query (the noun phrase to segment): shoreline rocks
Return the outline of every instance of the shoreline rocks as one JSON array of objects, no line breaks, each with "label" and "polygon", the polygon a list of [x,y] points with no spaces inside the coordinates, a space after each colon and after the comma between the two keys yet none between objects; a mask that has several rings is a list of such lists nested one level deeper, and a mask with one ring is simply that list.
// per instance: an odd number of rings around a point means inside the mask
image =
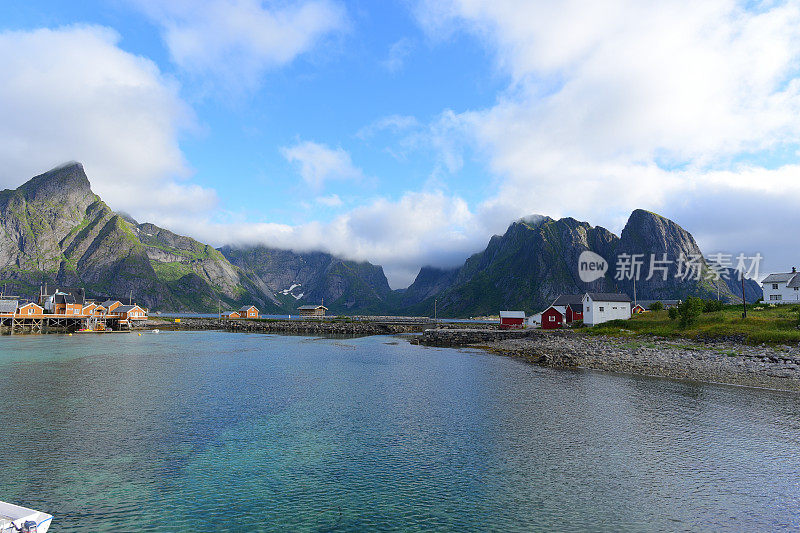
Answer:
[{"label": "shoreline rocks", "polygon": [[750,346],[734,341],[692,341],[684,339],[672,339],[637,337],[626,338],[603,336],[591,336],[572,331],[557,331],[525,330],[516,334],[508,332],[476,332],[471,338],[468,331],[425,330],[420,342],[424,344],[443,346],[469,346],[481,348],[495,354],[520,358],[531,363],[552,368],[587,369],[736,385],[793,391],[800,391],[800,349],[796,346]]},{"label": "shoreline rocks", "polygon": [[180,323],[163,319],[155,319],[151,318],[141,327],[175,330],[215,330],[272,333],[304,334],[357,335],[388,335],[404,333],[416,333],[421,332],[424,326],[420,324],[411,322],[405,324],[398,322],[370,321],[301,320],[224,320],[204,318],[182,318]]}]

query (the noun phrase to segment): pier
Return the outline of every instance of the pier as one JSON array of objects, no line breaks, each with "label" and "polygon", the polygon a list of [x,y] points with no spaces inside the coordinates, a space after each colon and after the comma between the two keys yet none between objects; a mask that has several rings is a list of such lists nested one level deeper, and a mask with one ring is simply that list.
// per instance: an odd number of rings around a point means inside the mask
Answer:
[{"label": "pier", "polygon": [[0,334],[29,334],[54,333],[58,332],[69,333],[80,331],[92,331],[96,332],[111,331],[118,331],[132,328],[132,324],[128,321],[117,316],[73,316],[49,314],[40,314],[24,316],[19,315],[5,316],[0,315]]}]

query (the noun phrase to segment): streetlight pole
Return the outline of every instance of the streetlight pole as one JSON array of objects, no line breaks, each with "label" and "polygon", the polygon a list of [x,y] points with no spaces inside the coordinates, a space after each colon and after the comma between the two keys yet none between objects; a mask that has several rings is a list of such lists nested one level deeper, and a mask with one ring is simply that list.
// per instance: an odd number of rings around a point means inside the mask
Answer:
[{"label": "streetlight pole", "polygon": [[745,295],[744,274],[744,272],[741,272],[741,288],[742,292],[743,312],[743,318],[747,318],[747,311]]}]

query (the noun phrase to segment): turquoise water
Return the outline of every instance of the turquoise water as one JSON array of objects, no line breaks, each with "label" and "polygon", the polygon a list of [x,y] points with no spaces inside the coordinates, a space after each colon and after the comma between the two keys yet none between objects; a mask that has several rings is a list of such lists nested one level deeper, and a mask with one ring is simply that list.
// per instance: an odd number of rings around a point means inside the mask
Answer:
[{"label": "turquoise water", "polygon": [[796,394],[587,372],[543,369],[506,358],[476,352],[418,347],[394,337],[335,339],[218,332],[167,332],[157,335],[0,337],[0,498],[55,514],[53,531],[277,531],[439,530],[443,531],[622,530],[796,530],[800,523],[800,396]]}]

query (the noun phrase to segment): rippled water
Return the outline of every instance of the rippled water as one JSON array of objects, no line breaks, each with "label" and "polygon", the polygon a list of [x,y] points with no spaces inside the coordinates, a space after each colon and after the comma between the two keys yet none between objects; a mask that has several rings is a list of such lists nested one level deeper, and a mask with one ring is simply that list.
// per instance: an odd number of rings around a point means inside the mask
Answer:
[{"label": "rippled water", "polygon": [[772,530],[800,528],[800,396],[795,394],[597,373],[548,370],[481,353],[418,347],[393,337],[335,339],[214,332],[179,332],[143,335],[2,337],[0,346],[0,498],[55,514],[53,531],[364,530],[386,529],[435,530]]}]

